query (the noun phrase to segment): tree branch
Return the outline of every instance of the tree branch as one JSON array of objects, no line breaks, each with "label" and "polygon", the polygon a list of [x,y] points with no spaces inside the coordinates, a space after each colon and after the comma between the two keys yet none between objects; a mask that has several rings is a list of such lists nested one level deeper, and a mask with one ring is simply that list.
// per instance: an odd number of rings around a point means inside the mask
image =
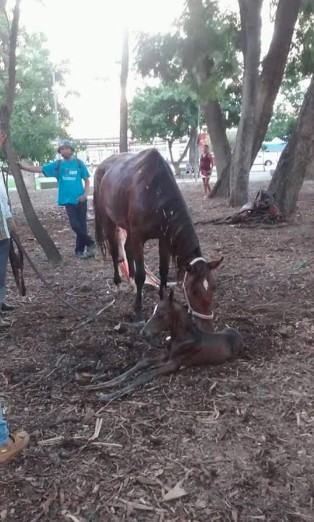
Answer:
[{"label": "tree branch", "polygon": [[177,162],[179,163],[177,164],[180,164],[186,155],[191,143],[192,136],[190,136],[185,148],[183,152],[179,158]]},{"label": "tree branch", "polygon": [[7,111],[9,116],[12,114],[13,107],[15,94],[16,80],[16,53],[18,34],[19,25],[20,9],[20,0],[16,0],[13,12],[13,17],[11,27],[9,50],[8,76],[8,80],[6,98]]},{"label": "tree branch", "polygon": [[173,144],[173,140],[169,139],[167,139],[168,148],[170,156],[171,163],[173,164],[175,163],[174,161],[172,149]]},{"label": "tree branch", "polygon": [[274,30],[269,49],[267,54],[263,61],[262,70],[259,81],[259,93],[258,97],[259,101],[256,111],[256,121],[258,122],[254,138],[254,143],[252,153],[252,164],[261,146],[267,130],[273,111],[273,107],[281,84],[285,69],[290,48],[295,26],[301,6],[303,0],[279,0],[276,15]]}]

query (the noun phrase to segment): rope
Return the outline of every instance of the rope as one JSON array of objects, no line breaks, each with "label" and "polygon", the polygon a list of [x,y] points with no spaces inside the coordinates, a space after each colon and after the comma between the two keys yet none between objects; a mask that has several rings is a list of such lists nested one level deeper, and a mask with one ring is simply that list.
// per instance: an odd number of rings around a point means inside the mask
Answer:
[{"label": "rope", "polygon": [[23,254],[27,260],[29,264],[37,276],[48,290],[61,302],[65,305],[74,310],[77,314],[81,314],[80,310],[68,302],[57,293],[51,286],[45,278],[40,272],[32,260],[23,246],[18,235],[14,231],[11,235],[14,240],[16,244]]}]

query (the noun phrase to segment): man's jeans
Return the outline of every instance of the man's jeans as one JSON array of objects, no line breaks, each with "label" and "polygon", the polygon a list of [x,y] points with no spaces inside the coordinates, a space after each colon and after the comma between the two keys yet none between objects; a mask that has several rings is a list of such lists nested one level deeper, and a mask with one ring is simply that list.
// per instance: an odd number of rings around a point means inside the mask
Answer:
[{"label": "man's jeans", "polygon": [[83,253],[85,248],[94,245],[93,239],[88,235],[87,230],[87,201],[83,202],[79,202],[76,204],[69,204],[65,206],[71,227],[76,234],[77,235],[75,253]]},{"label": "man's jeans", "polygon": [[5,240],[0,240],[0,314],[1,312],[1,307],[5,297],[5,284],[9,254],[10,243],[10,239],[3,239]]}]

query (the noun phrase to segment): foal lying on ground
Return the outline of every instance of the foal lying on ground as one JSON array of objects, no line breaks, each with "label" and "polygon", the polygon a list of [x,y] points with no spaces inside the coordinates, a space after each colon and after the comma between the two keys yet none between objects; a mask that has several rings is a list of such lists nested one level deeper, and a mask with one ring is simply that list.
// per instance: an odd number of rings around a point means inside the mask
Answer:
[{"label": "foal lying on ground", "polygon": [[158,376],[171,374],[176,372],[182,367],[213,365],[221,364],[243,354],[244,348],[242,336],[235,330],[229,327],[218,333],[209,333],[199,330],[188,313],[174,299],[174,293],[171,289],[168,299],[162,292],[160,302],[156,307],[152,316],[143,329],[141,334],[149,339],[163,331],[170,331],[172,343],[168,355],[164,359],[145,360],[141,361],[125,373],[111,380],[101,384],[88,386],[89,389],[97,390],[117,385],[141,370],[148,370],[137,377],[131,384],[112,393],[99,395],[99,401],[107,402],[127,394],[141,385],[149,382]]}]

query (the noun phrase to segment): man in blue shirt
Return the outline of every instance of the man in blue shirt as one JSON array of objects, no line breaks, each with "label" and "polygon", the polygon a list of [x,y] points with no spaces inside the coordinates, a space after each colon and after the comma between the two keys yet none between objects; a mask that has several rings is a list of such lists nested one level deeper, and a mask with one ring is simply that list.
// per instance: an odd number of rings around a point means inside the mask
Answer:
[{"label": "man in blue shirt", "polygon": [[87,199],[90,186],[89,173],[85,164],[80,160],[73,158],[74,149],[69,140],[64,140],[59,143],[58,153],[62,156],[62,160],[58,160],[38,167],[20,164],[20,168],[27,171],[35,173],[42,173],[47,177],[55,177],[58,182],[58,204],[65,207],[71,227],[76,234],[76,246],[75,251],[76,255],[80,260],[95,256],[95,242],[88,233],[87,228]]}]

